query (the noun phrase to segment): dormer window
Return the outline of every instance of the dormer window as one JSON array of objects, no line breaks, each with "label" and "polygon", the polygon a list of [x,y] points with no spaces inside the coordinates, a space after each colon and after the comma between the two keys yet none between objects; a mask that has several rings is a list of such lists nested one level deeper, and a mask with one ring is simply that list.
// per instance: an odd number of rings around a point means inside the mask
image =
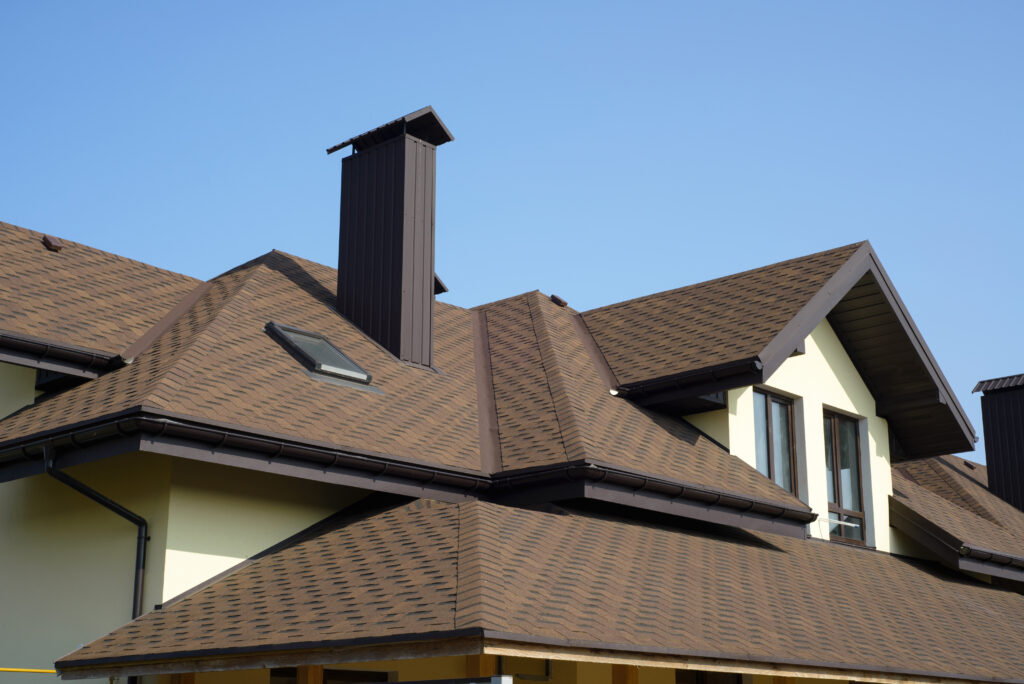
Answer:
[{"label": "dormer window", "polygon": [[269,321],[265,328],[315,373],[336,377],[368,385],[372,377],[322,335]]},{"label": "dormer window", "polygon": [[830,537],[834,540],[865,544],[860,468],[860,440],[857,420],[827,411],[824,416],[825,451],[829,508]]},{"label": "dormer window", "polygon": [[796,495],[796,461],[793,430],[793,403],[790,399],[756,389],[754,395],[755,417],[756,463],[759,471],[784,489]]}]

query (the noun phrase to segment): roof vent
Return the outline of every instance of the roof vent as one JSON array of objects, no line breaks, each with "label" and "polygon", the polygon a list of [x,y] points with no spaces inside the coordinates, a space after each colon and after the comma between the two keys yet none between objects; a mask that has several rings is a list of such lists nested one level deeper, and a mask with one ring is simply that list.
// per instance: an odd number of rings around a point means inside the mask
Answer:
[{"label": "roof vent", "polygon": [[54,252],[60,252],[64,247],[63,242],[58,238],[46,235],[42,239],[42,243],[46,248],[48,250]]},{"label": "roof vent", "polygon": [[337,309],[376,342],[402,360],[428,367],[432,366],[433,303],[435,294],[447,288],[434,273],[434,245],[435,169],[436,147],[454,138],[431,107],[427,107],[327,149],[328,154],[351,145],[354,153],[343,159],[342,170]]}]

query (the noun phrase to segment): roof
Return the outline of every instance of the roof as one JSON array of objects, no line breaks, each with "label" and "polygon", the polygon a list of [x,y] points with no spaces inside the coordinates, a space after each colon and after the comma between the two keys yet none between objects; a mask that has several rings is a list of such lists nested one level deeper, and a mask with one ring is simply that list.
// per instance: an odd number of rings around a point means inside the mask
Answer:
[{"label": "roof", "polygon": [[1024,386],[1024,374],[1019,374],[998,378],[979,381],[971,392],[985,392],[1008,389]]},{"label": "roof", "polygon": [[338,516],[291,543],[252,560],[208,586],[141,617],[56,662],[63,677],[76,677],[183,657],[193,671],[211,667],[204,659],[257,652],[261,662],[287,663],[299,648],[417,639],[429,655],[429,640],[470,633],[522,644],[575,645],[627,653],[701,657],[757,663],[789,663],[851,670],[1003,681],[1024,681],[1024,596],[950,574],[939,566],[841,545],[748,533],[732,534],[555,509],[526,510],[477,501],[455,504],[419,500],[378,511]]},{"label": "roof", "polygon": [[346,140],[327,149],[327,155],[351,145],[357,153],[397,135],[407,133],[436,146],[452,141],[454,137],[432,107],[428,106],[359,135]]},{"label": "roof", "polygon": [[116,356],[148,330],[168,311],[201,282],[196,279],[63,239],[63,248],[57,252],[48,250],[43,244],[44,234],[0,222],[0,251],[3,255],[0,283],[0,333],[12,333],[54,343],[59,343]]},{"label": "roof", "polygon": [[891,500],[891,521],[893,526],[928,548],[942,561],[955,569],[978,571],[1019,582],[1024,581],[1024,513],[991,492],[987,487],[987,470],[984,466],[950,456],[944,456],[902,463],[893,468],[893,496]]},{"label": "roof", "polygon": [[868,242],[861,242],[706,282],[584,312],[583,317],[607,362],[619,392],[642,405],[687,414],[690,401],[713,392],[766,382],[822,320],[828,320],[876,400],[878,414],[886,418],[903,449],[895,457],[920,457],[973,450],[976,439],[973,427]]},{"label": "roof", "polygon": [[864,242],[842,247],[701,283],[639,298],[588,311],[583,314],[588,326],[605,355],[619,385],[627,385],[757,357]]}]

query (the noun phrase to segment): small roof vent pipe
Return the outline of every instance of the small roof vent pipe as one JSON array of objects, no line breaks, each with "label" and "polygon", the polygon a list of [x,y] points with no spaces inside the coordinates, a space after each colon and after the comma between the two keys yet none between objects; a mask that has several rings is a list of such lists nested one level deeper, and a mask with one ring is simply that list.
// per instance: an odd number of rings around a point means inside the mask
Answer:
[{"label": "small roof vent pipe", "polygon": [[327,149],[328,155],[350,145],[354,152],[342,161],[337,310],[373,339],[401,360],[428,367],[433,365],[433,305],[435,292],[444,288],[434,273],[434,257],[436,148],[454,138],[431,107],[426,107]]}]

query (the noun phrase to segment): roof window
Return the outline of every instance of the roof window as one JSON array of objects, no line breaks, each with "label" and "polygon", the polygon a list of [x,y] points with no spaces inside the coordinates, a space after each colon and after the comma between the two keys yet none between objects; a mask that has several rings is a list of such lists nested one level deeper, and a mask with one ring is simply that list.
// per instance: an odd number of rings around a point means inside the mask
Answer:
[{"label": "roof window", "polygon": [[276,338],[314,372],[369,385],[372,377],[322,335],[269,321],[265,329]]}]

